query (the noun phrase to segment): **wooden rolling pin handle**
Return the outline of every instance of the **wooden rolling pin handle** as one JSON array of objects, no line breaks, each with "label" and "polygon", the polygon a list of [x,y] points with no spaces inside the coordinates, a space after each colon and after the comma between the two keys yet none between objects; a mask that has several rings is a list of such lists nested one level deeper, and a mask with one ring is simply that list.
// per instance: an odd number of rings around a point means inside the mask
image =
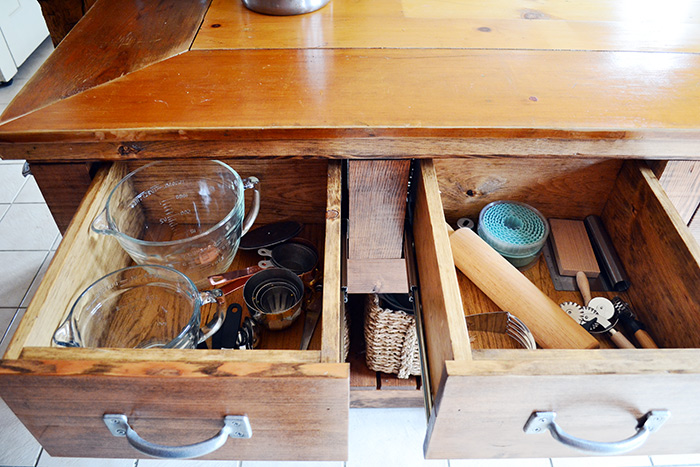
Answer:
[{"label": "wooden rolling pin handle", "polygon": [[658,348],[658,347],[653,340],[649,334],[645,331],[640,329],[635,332],[634,336],[642,348]]},{"label": "wooden rolling pin handle", "polygon": [[636,347],[621,333],[613,329],[609,330],[609,335],[611,339],[616,345],[618,348],[629,349],[635,349]]},{"label": "wooden rolling pin handle", "polygon": [[578,271],[576,275],[576,281],[582,296],[585,306],[591,301],[592,297],[590,289],[590,285],[587,277],[583,271]]},{"label": "wooden rolling pin handle", "polygon": [[600,347],[598,341],[592,336],[511,264],[475,233],[469,229],[460,229],[449,234],[455,266],[461,271],[502,310],[511,312],[525,323],[532,332],[537,343],[544,348],[562,348],[583,349]]}]

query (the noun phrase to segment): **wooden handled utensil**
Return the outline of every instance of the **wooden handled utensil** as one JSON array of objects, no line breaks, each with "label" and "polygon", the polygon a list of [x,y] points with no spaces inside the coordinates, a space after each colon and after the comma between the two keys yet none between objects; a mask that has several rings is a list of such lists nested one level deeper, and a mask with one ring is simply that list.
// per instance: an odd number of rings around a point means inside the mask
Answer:
[{"label": "wooden handled utensil", "polygon": [[629,304],[621,299],[620,297],[614,297],[612,301],[615,308],[618,312],[620,321],[627,331],[633,334],[633,335],[641,347],[646,348],[658,348],[658,346],[647,332],[643,328],[642,323],[638,321]]},{"label": "wooden handled utensil", "polygon": [[454,231],[448,226],[455,265],[480,289],[503,310],[507,310],[519,318],[531,331],[537,343],[544,348],[559,348],[590,349],[599,347],[598,341],[579,325],[571,320],[555,303],[532,283],[526,277],[475,233],[467,228]]},{"label": "wooden handled utensil", "polygon": [[590,332],[597,333],[595,332],[607,333],[608,337],[615,343],[618,348],[636,348],[625,336],[614,328],[618,320],[618,314],[613,303],[605,297],[591,297],[590,287],[587,276],[583,272],[579,271],[576,275],[576,279],[585,305],[595,313],[597,324],[600,328],[593,326]]}]

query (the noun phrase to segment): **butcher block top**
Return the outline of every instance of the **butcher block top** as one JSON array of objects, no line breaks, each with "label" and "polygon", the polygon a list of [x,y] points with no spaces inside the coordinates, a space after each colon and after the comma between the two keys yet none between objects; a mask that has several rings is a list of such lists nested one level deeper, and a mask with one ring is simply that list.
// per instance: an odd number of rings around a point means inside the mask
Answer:
[{"label": "butcher block top", "polygon": [[[239,0],[163,0],[155,3],[132,0],[99,0],[23,89],[0,118],[0,157],[48,162],[107,159],[232,156],[390,157],[521,156],[622,157],[656,159],[700,159],[700,0],[591,0],[583,3],[548,0],[332,0],[326,7],[310,14],[281,17],[263,15],[247,10]],[[212,151],[201,152],[203,143]]]}]

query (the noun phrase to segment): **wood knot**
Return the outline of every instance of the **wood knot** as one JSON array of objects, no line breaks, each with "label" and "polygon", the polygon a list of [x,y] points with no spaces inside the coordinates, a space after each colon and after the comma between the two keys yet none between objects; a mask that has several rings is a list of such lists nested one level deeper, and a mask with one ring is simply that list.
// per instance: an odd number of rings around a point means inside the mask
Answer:
[{"label": "wood knot", "polygon": [[490,32],[493,30],[489,27],[487,27],[483,26],[485,27],[480,27],[479,26],[478,31],[483,32]]},{"label": "wood knot", "polygon": [[549,16],[546,14],[537,10],[527,9],[523,10],[522,11],[522,17],[523,19],[532,20],[536,20],[549,19]]},{"label": "wood knot", "polygon": [[144,149],[142,146],[136,143],[122,143],[117,149],[118,154],[121,156],[127,156],[137,154]]},{"label": "wood knot", "polygon": [[326,219],[336,219],[340,217],[340,214],[338,210],[327,210],[326,213]]}]

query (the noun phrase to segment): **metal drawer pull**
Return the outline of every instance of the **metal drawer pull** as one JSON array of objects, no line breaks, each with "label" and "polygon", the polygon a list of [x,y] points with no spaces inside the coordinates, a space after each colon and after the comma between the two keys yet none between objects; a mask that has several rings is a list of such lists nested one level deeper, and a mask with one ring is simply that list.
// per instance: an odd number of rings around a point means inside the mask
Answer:
[{"label": "metal drawer pull", "polygon": [[653,410],[646,413],[640,420],[636,429],[637,433],[629,438],[615,442],[600,442],[587,440],[575,437],[563,431],[555,421],[556,412],[533,412],[523,428],[526,434],[540,433],[548,428],[553,438],[565,445],[588,453],[613,455],[626,453],[642,446],[652,432],[657,431],[670,416],[670,410]]},{"label": "metal drawer pull", "polygon": [[130,445],[140,452],[154,457],[165,458],[175,458],[179,459],[199,457],[213,452],[223,446],[228,438],[250,438],[253,433],[247,416],[224,416],[224,426],[217,435],[207,440],[194,444],[182,446],[171,446],[155,444],[147,441],[140,437],[129,425],[127,416],[123,414],[104,414],[103,420],[110,432],[117,437],[126,437]]}]

